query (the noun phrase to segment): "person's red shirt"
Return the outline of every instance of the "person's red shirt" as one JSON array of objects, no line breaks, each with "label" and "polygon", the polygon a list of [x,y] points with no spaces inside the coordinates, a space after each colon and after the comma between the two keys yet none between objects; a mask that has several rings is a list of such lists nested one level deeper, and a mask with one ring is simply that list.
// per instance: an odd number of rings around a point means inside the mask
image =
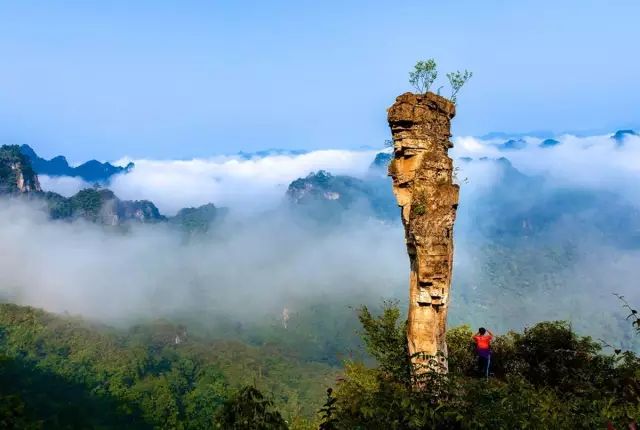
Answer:
[{"label": "person's red shirt", "polygon": [[478,335],[480,334],[473,336],[473,339],[476,343],[476,348],[479,350],[486,350],[490,349],[490,345],[493,338],[492,334]]}]

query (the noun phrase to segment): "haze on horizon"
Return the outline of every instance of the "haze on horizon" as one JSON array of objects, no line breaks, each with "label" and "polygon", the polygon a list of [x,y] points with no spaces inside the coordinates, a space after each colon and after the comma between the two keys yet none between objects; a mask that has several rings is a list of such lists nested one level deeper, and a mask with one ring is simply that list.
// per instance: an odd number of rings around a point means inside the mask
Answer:
[{"label": "haze on horizon", "polygon": [[138,1],[134,3],[118,0],[110,2],[2,2],[0,34],[0,53],[6,60],[0,71],[0,143],[30,144],[45,158],[64,153],[72,162],[93,158],[114,160],[123,156],[180,159],[280,147],[306,149],[376,147],[389,137],[384,114],[396,95],[410,89],[406,76],[417,59],[437,58],[442,79],[447,71],[469,68],[475,75],[461,94],[454,134],[479,136],[492,131],[519,132],[546,130],[556,134],[566,131],[600,132],[638,126],[637,101],[640,95],[640,59],[633,54],[640,31],[635,21],[640,14],[640,3],[633,1],[504,2],[500,1],[452,3],[420,1],[289,2]]}]

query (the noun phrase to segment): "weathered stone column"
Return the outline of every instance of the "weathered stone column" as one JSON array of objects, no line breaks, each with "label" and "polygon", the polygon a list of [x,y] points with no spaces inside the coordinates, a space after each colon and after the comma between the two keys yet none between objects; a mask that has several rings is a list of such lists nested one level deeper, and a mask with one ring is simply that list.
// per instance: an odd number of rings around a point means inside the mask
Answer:
[{"label": "weathered stone column", "polygon": [[[388,111],[388,121],[393,135],[394,155],[389,167],[389,174],[393,180],[393,190],[401,210],[407,249],[410,261],[410,294],[408,320],[408,344],[410,354],[422,353],[433,356],[441,353],[440,360],[446,372],[446,326],[453,260],[453,229],[458,201],[459,186],[453,183],[453,163],[447,152],[453,145],[450,141],[450,123],[455,114],[455,105],[447,99],[432,93],[421,95],[406,93],[398,97]],[[423,357],[414,358],[415,364],[429,364]]]}]

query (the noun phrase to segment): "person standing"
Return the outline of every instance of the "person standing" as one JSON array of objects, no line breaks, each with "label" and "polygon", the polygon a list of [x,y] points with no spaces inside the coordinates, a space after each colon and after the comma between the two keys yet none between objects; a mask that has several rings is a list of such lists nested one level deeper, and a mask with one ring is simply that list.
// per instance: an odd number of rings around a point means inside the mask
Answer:
[{"label": "person standing", "polygon": [[478,369],[479,375],[488,378],[491,359],[491,342],[494,336],[491,332],[482,327],[480,327],[477,333],[472,337],[476,345],[476,352],[478,359]]}]

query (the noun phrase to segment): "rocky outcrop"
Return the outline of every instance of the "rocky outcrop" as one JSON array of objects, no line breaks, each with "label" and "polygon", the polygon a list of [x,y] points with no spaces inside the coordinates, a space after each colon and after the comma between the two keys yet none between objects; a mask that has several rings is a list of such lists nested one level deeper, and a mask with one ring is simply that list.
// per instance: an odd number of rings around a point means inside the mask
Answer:
[{"label": "rocky outcrop", "polygon": [[71,207],[71,218],[83,218],[90,221],[105,225],[115,226],[127,222],[132,221],[144,223],[151,223],[165,220],[157,208],[152,202],[145,200],[136,201],[120,200],[111,190],[105,189],[100,189],[90,188],[82,190],[69,199]]},{"label": "rocky outcrop", "polygon": [[391,153],[381,152],[376,155],[374,160],[371,164],[368,171],[378,173],[376,172],[385,171],[385,173],[388,169],[388,166],[393,156]]},{"label": "rocky outcrop", "polygon": [[28,159],[20,152],[20,148],[16,145],[3,145],[0,149],[0,194],[22,194],[41,191],[40,185],[37,176],[32,167]]},{"label": "rocky outcrop", "polygon": [[110,189],[87,188],[68,198],[52,192],[42,193],[42,196],[47,204],[50,217],[54,219],[67,220],[82,219],[104,225],[115,226],[130,222],[151,223],[166,221],[166,219],[152,202],[146,200],[132,201],[119,199]]},{"label": "rocky outcrop", "polygon": [[[118,226],[132,222],[141,223],[152,223],[169,221],[150,200],[120,200],[111,190],[98,186],[84,189],[68,198],[54,192],[42,192],[33,163],[50,168],[59,167],[66,170],[69,166],[64,157],[57,157],[49,161],[40,159],[29,146],[3,145],[0,149],[0,195],[21,195],[28,200],[41,200],[46,204],[46,208],[51,219],[71,221],[81,219],[103,225]],[[176,225],[190,232],[204,232],[214,220],[220,220],[226,213],[226,208],[216,208],[212,203],[198,208],[185,208],[171,219],[171,224]],[[132,165],[127,168],[116,168],[106,163],[91,161],[77,168],[76,173],[83,178],[100,179],[105,180],[114,174],[127,171]],[[82,171],[89,175],[82,176]]]},{"label": "rocky outcrop", "polygon": [[187,232],[196,234],[200,233],[204,233],[208,231],[214,223],[220,222],[224,218],[228,212],[228,208],[220,208],[211,203],[197,207],[183,208],[173,217],[169,219],[170,223],[178,226]]},{"label": "rocky outcrop", "polygon": [[447,152],[453,145],[450,141],[450,123],[455,114],[455,106],[451,101],[432,93],[421,95],[406,93],[397,98],[395,103],[388,109],[388,121],[392,131],[394,155],[389,167],[389,174],[393,180],[393,190],[400,208],[410,262],[410,294],[408,320],[408,344],[410,353],[417,364],[430,364],[429,358],[415,354],[436,356],[446,371],[446,360],[447,350],[445,337],[453,261],[453,228],[458,202],[459,186],[453,183],[453,163]]},{"label": "rocky outcrop", "polygon": [[317,204],[323,202],[330,204],[327,207],[333,206],[337,208],[347,209],[352,207],[357,202],[363,202],[367,201],[371,191],[369,185],[362,180],[353,177],[340,175],[335,176],[328,172],[322,170],[311,173],[304,178],[300,178],[291,182],[287,190],[286,195],[287,200],[291,203],[300,206],[314,206],[321,207]]},{"label": "rocky outcrop", "polygon": [[304,216],[323,221],[330,220],[335,221],[335,217],[340,217],[349,210],[348,218],[353,218],[354,214],[372,216],[383,219],[391,219],[397,217],[393,202],[393,197],[386,183],[389,179],[370,174],[366,179],[361,179],[343,175],[333,175],[328,172],[322,170],[310,173],[307,177],[297,179],[290,184],[286,193],[286,200],[294,211]]}]

